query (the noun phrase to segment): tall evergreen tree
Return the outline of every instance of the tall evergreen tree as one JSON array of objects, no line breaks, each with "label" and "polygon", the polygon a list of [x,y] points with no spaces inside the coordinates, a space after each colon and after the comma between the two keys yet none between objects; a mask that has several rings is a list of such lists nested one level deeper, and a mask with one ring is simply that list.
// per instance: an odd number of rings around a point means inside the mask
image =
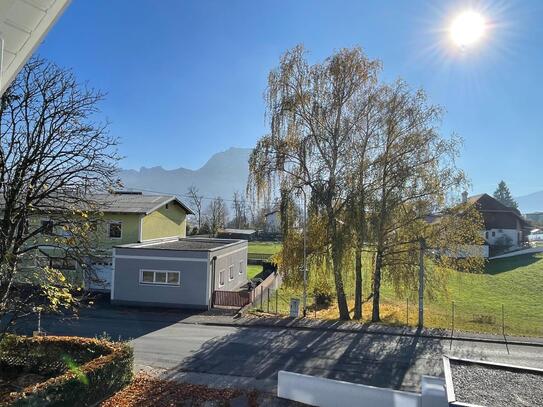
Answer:
[{"label": "tall evergreen tree", "polygon": [[508,187],[505,182],[501,180],[493,194],[494,198],[506,206],[511,207],[517,209],[518,205],[512,196],[510,191]]}]

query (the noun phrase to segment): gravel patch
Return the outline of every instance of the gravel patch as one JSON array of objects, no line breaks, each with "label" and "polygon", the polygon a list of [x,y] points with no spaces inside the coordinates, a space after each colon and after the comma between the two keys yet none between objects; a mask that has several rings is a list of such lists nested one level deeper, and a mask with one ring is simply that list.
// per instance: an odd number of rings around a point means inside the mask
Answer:
[{"label": "gravel patch", "polygon": [[451,371],[456,401],[484,406],[491,406],[495,407],[506,406],[543,406],[543,374],[504,368],[493,367],[471,363],[464,363],[456,361],[451,361]]}]

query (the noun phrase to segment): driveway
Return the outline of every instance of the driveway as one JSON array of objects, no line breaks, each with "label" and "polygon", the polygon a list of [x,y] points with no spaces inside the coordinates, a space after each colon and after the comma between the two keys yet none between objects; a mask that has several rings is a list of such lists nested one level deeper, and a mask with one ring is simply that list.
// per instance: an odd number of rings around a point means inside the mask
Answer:
[{"label": "driveway", "polygon": [[278,370],[285,370],[347,381],[414,391],[419,390],[421,374],[442,376],[442,354],[543,368],[543,347],[509,345],[509,354],[506,345],[467,341],[452,341],[435,339],[415,337],[280,328],[213,326],[188,323],[191,316],[173,312],[164,314],[134,310],[110,310],[97,312],[87,311],[78,319],[64,320],[48,317],[43,321],[43,327],[50,334],[94,337],[105,334],[113,339],[131,339],[135,353],[135,370],[146,369],[158,370],[165,377],[218,386],[250,386],[274,392]]}]

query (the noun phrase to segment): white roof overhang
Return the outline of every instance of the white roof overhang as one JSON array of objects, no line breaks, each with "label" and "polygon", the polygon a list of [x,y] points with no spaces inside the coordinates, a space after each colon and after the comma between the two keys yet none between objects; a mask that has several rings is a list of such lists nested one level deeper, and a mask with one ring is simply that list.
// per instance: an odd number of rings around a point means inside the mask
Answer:
[{"label": "white roof overhang", "polygon": [[0,95],[4,92],[30,57],[46,35],[69,4],[71,0],[0,0]]}]

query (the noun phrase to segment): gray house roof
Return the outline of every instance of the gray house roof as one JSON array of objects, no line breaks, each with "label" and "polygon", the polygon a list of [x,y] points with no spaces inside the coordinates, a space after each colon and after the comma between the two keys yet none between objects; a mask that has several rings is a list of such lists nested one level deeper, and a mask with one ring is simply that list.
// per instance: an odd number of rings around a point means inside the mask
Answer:
[{"label": "gray house roof", "polygon": [[169,203],[175,203],[179,205],[189,214],[193,214],[192,210],[175,196],[167,195],[146,195],[139,193],[124,193],[103,194],[94,194],[89,197],[100,205],[100,209],[105,212],[128,213],[135,213],[148,214]]},{"label": "gray house roof", "polygon": [[[97,210],[104,212],[145,214],[146,215],[169,203],[174,203],[179,205],[185,210],[187,214],[195,214],[192,210],[175,196],[171,195],[145,195],[139,192],[118,192],[114,193],[99,193],[86,195],[87,201],[83,198],[79,204],[79,208],[83,210],[89,210],[89,201],[98,204]],[[50,211],[55,209],[55,200],[51,198],[43,201],[41,209]],[[4,198],[0,193],[0,208],[4,208]],[[92,210],[96,209],[93,204]]]},{"label": "gray house roof", "polygon": [[156,249],[165,250],[188,251],[211,251],[229,246],[232,246],[241,243],[246,243],[246,240],[236,239],[203,238],[202,238],[179,238],[172,240],[158,239],[154,241],[150,241],[142,243],[132,243],[115,246],[116,248],[131,249]]}]

